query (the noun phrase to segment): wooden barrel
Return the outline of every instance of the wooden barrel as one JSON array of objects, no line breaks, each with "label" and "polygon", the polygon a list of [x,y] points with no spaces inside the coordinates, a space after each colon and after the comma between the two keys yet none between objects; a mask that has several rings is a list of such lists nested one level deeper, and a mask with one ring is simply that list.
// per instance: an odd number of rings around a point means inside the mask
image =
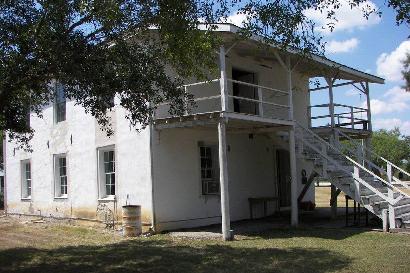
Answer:
[{"label": "wooden barrel", "polygon": [[141,216],[141,206],[137,205],[127,205],[122,207],[123,209],[123,235],[127,237],[134,237],[139,235],[142,233]]}]

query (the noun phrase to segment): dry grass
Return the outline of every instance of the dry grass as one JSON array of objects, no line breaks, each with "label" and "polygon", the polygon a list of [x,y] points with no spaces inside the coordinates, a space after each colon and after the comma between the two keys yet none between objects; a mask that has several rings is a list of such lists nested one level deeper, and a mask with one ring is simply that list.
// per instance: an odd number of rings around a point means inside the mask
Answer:
[{"label": "dry grass", "polygon": [[249,234],[236,241],[224,242],[217,240],[199,240],[175,239],[165,234],[130,240],[125,240],[112,233],[105,233],[95,229],[63,225],[23,224],[3,218],[0,222],[0,272],[154,272],[287,272],[321,273],[328,272],[385,272],[406,273],[410,271],[410,267],[407,259],[410,255],[410,236],[406,235],[369,232],[358,229],[276,229],[265,233]]},{"label": "dry grass", "polygon": [[[330,207],[330,195],[331,189],[330,187],[326,187],[320,186],[322,187],[316,187],[315,190],[315,202],[317,207]],[[345,196],[343,192],[341,192],[338,197],[337,201],[338,203],[338,207],[345,207]],[[352,206],[351,201],[348,206]]]}]

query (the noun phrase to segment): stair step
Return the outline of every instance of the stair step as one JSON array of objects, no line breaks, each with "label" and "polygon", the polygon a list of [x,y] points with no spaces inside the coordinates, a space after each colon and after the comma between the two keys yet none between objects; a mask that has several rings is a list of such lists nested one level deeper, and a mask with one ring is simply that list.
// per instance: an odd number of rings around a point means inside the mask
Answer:
[{"label": "stair step", "polygon": [[397,218],[402,220],[402,222],[410,221],[410,212],[402,214],[401,215],[396,217]]},{"label": "stair step", "polygon": [[[410,198],[405,198],[400,200],[399,199],[398,203],[396,203],[397,208],[398,207],[406,205],[410,205]],[[379,206],[381,208],[387,208],[388,206],[388,205],[387,201],[382,201],[384,200],[372,203],[373,206]]]},{"label": "stair step", "polygon": [[395,213],[396,217],[400,217],[399,216],[410,212],[410,204],[406,204],[406,205],[397,206],[397,204],[394,208]]},{"label": "stair step", "polygon": [[[384,202],[385,202],[383,198],[375,194],[370,194],[372,195],[362,195],[361,198],[365,204],[368,204],[373,205],[377,203]],[[400,193],[394,193],[394,198],[398,198],[396,197],[400,196]],[[400,199],[399,203],[401,201]]]}]

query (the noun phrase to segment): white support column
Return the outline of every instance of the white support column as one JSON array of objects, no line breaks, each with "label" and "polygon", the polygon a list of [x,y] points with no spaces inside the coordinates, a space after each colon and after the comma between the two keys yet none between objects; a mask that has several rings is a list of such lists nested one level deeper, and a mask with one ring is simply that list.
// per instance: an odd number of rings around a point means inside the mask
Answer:
[{"label": "white support column", "polygon": [[356,166],[354,166],[354,174],[353,174],[355,179],[354,183],[355,187],[355,198],[358,203],[360,203],[361,199],[360,184],[357,179],[361,178],[360,177],[359,168]]},{"label": "white support column", "polygon": [[[389,227],[390,229],[394,229],[395,227],[395,217],[394,206],[390,204],[389,204],[388,208],[389,220]],[[389,184],[392,184],[392,165],[389,163],[387,163],[387,177]],[[388,195],[389,199],[394,199],[394,193],[392,189],[390,188],[388,188]]]},{"label": "white support column", "polygon": [[[298,224],[298,189],[297,170],[296,161],[295,134],[295,126],[293,125],[289,133],[289,149],[290,159],[291,181],[291,225],[295,228]],[[289,119],[294,122],[293,104],[292,75],[291,63],[289,55],[287,58],[288,82],[288,89]]]},{"label": "white support column", "polygon": [[221,110],[224,112],[228,111],[229,107],[228,98],[228,88],[226,72],[226,66],[225,49],[222,45],[220,48],[220,52],[219,56],[220,60],[220,76],[221,106]]},{"label": "white support column", "polygon": [[298,192],[297,170],[296,161],[295,140],[295,132],[294,128],[292,128],[289,133],[289,148],[290,158],[291,180],[291,225],[294,227],[298,226]]},{"label": "white support column", "polygon": [[388,219],[388,211],[387,209],[383,209],[382,212],[382,217],[383,231],[385,232],[389,232]]},{"label": "white support column", "polygon": [[[369,83],[367,82],[366,81],[365,88],[364,92],[365,91],[367,103],[367,121],[368,119],[367,130],[371,132],[372,132],[371,112],[370,99],[370,94]],[[369,150],[371,150],[372,149],[371,144],[371,133],[365,140],[365,147]],[[371,155],[370,153],[366,151],[366,159],[371,160]]]},{"label": "white support column", "polygon": [[365,87],[365,91],[367,102],[367,115],[368,123],[367,128],[371,133],[372,129],[371,114],[370,96],[369,84],[370,83],[366,82]]},{"label": "white support column", "polygon": [[333,87],[333,79],[331,78],[325,78],[327,83],[329,87],[329,112],[331,119],[331,127],[332,129],[335,128],[334,110],[334,104]]},{"label": "white support column", "polygon": [[222,232],[224,240],[233,240],[233,235],[230,229],[230,220],[229,197],[229,191],[228,187],[229,181],[228,177],[227,156],[226,131],[226,119],[221,119],[218,124],[218,130],[219,152],[219,157],[220,179],[221,206],[222,224]]}]

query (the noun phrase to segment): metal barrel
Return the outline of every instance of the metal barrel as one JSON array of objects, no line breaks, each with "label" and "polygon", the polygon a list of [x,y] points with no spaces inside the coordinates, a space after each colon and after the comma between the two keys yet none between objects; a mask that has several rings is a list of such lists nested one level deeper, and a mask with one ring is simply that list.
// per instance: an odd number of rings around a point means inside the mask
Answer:
[{"label": "metal barrel", "polygon": [[134,237],[139,235],[142,233],[141,216],[141,206],[137,205],[127,205],[122,207],[123,209],[123,235],[127,237]]}]

